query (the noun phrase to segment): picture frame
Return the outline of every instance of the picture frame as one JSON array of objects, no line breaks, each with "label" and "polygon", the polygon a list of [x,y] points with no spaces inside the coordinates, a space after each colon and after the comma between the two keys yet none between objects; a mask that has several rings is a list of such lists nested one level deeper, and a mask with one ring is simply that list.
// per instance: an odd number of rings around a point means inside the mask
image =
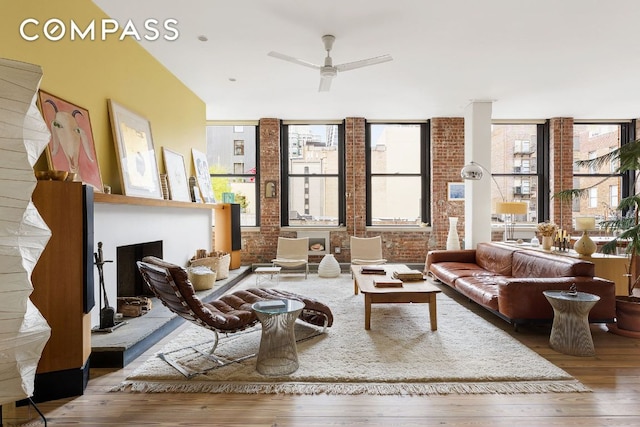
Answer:
[{"label": "picture frame", "polygon": [[195,149],[192,149],[192,157],[194,166],[196,173],[196,180],[202,199],[206,203],[216,203],[216,200],[213,191],[209,169],[208,161],[205,153]]},{"label": "picture frame", "polygon": [[38,95],[40,110],[51,134],[50,140],[46,148],[46,156],[49,169],[65,171],[76,174],[75,181],[79,181],[91,186],[98,192],[103,192],[103,184],[96,152],[89,113],[86,109],[40,89]]},{"label": "picture frame", "polygon": [[171,200],[188,202],[192,202],[188,184],[186,170],[183,156],[179,153],[163,147],[162,149],[164,165],[167,176],[169,191]]},{"label": "picture frame", "polygon": [[108,106],[122,185],[123,195],[130,196],[163,199],[155,151],[151,131],[150,122],[144,117],[109,99]]},{"label": "picture frame", "polygon": [[448,182],[448,191],[447,193],[449,201],[465,201],[465,182]]}]

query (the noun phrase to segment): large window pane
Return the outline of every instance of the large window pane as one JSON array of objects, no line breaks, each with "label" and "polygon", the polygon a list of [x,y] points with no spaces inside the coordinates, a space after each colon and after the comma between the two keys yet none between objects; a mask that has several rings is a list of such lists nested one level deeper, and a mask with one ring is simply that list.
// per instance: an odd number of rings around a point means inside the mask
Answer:
[{"label": "large window pane", "polygon": [[427,150],[423,145],[427,139],[427,126],[423,124],[411,124],[390,123],[386,124],[369,124],[368,158],[370,175],[368,180],[370,198],[368,202],[370,209],[368,216],[368,225],[415,225],[426,220],[421,217],[426,214],[423,205],[429,202],[423,199],[423,188],[426,184],[426,162],[422,160]]},{"label": "large window pane", "polygon": [[[496,202],[511,201],[523,202],[527,204],[527,214],[519,215],[507,219],[520,223],[530,224],[538,222],[538,189],[539,185],[538,164],[538,124],[494,124],[492,128],[491,169],[493,177],[491,196],[492,200],[492,212],[495,212]],[[494,213],[492,217],[495,226],[502,225],[507,218],[503,215],[499,215]]]},{"label": "large window pane", "polygon": [[256,167],[257,151],[257,126],[212,125],[207,127],[207,155],[214,194],[217,202],[230,202],[240,204],[241,212],[241,226],[257,226],[258,201],[256,181],[257,171]]},{"label": "large window pane", "polygon": [[339,205],[338,200],[338,177],[291,177],[289,180],[289,225],[339,225],[338,214]]},{"label": "large window pane", "polygon": [[617,204],[621,196],[619,192],[620,187],[619,185],[621,178],[617,176],[608,178],[598,177],[578,177],[574,178],[574,182],[575,188],[589,188],[584,197],[574,200],[573,207],[573,218],[583,216],[595,216],[597,224],[603,220],[610,220],[616,218],[617,214]]},{"label": "large window pane", "polygon": [[342,177],[341,168],[341,153],[340,146],[342,126],[336,124],[300,125],[286,125],[288,159],[287,163],[288,187],[288,194],[285,200],[288,206],[288,226],[334,226],[340,224],[341,196],[340,185]]},{"label": "large window pane", "polygon": [[372,225],[415,225],[420,221],[421,215],[421,177],[403,177],[373,176],[371,181],[375,194],[371,201],[372,217]]}]

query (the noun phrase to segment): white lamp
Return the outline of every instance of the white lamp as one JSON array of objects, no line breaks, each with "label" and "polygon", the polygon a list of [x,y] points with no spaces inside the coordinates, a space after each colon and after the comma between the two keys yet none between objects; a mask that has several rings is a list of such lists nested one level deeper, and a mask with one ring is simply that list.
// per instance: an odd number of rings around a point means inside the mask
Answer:
[{"label": "white lamp", "polygon": [[590,230],[595,230],[595,217],[576,217],[576,222],[575,231],[583,231],[583,235],[574,245],[574,250],[582,257],[589,257],[596,251],[597,247],[595,243],[590,239],[587,232]]}]

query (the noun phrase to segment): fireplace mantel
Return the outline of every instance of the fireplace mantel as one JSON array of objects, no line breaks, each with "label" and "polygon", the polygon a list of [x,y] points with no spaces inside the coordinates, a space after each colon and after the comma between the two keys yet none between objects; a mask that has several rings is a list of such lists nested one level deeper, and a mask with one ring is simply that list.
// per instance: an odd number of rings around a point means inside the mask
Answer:
[{"label": "fireplace mantel", "polygon": [[[162,241],[163,258],[170,262],[185,266],[198,249],[212,250],[212,238],[213,212],[218,206],[214,204],[195,203],[135,197],[112,194],[94,193],[94,241],[97,248],[98,242],[103,242],[104,259],[114,261],[104,265],[104,278],[110,304],[115,305],[117,294],[117,247],[155,241]],[[96,268],[94,272],[96,307],[92,312],[92,326],[99,324],[99,315],[98,298],[100,294],[98,273]]]}]

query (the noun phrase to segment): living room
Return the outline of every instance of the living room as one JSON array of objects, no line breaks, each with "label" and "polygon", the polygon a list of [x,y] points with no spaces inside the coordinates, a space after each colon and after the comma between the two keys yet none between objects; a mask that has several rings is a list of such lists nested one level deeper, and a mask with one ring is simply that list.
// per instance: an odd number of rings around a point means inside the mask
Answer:
[{"label": "living room", "polygon": [[[0,56],[39,65],[43,70],[41,89],[89,110],[101,178],[116,196],[124,193],[107,102],[111,99],[146,117],[151,125],[158,163],[162,170],[162,146],[183,155],[189,176],[195,175],[191,149],[207,152],[206,126],[246,125],[258,127],[259,139],[257,195],[260,223],[242,228],[242,265],[268,263],[274,256],[278,236],[292,237],[303,231],[324,231],[328,228],[284,225],[290,218],[283,218],[280,149],[283,126],[322,122],[338,123],[344,131],[344,204],[342,221],[330,228],[330,248],[346,249],[334,254],[340,262],[349,263],[349,236],[381,235],[385,244],[385,256],[394,263],[423,264],[428,249],[445,248],[452,209],[460,219],[457,230],[464,247],[482,241],[501,240],[503,227],[495,218],[491,228],[491,201],[498,191],[488,177],[465,187],[471,191],[463,201],[450,200],[449,183],[461,183],[460,170],[471,160],[495,167],[490,151],[490,125],[524,125],[536,127],[549,143],[547,156],[549,195],[566,188],[574,181],[574,128],[593,122],[615,126],[635,134],[637,112],[614,108],[582,116],[577,108],[564,107],[526,115],[510,115],[499,105],[507,100],[491,93],[466,95],[457,110],[426,110],[420,115],[379,113],[369,114],[364,110],[341,111],[337,103],[318,101],[338,112],[330,115],[302,116],[269,107],[234,118],[210,112],[206,102],[131,37],[121,40],[108,34],[105,40],[49,40],[43,34],[44,23],[55,17],[64,24],[98,22],[111,18],[100,8],[108,5],[86,0],[59,2],[28,0],[17,3],[3,0],[0,37],[3,41]],[[415,223],[401,226],[372,226],[368,217],[367,183],[370,178],[365,169],[369,126],[376,123],[421,124],[429,136],[429,180],[424,190],[430,203],[423,205]],[[443,420],[451,404],[471,405],[486,416],[486,423],[505,422],[521,416],[518,408],[531,402],[531,396],[509,396],[510,402],[497,407],[490,397],[451,396],[400,402],[397,397],[373,398],[322,396],[270,397],[204,396],[192,401],[189,396],[148,395],[135,401],[149,410],[168,403],[166,399],[182,401],[182,413],[191,404],[218,402],[234,408],[238,417],[246,406],[269,408],[284,414],[297,404],[306,407],[299,416],[309,424],[328,420],[312,413],[318,403],[327,411],[333,405],[346,405],[357,414],[351,421],[365,420],[374,405],[385,405],[386,414],[394,413],[391,407],[398,405],[406,409],[404,416],[425,421],[424,406],[438,409]],[[617,409],[599,412],[594,398],[589,401],[591,414],[627,417],[638,404],[628,397],[634,385],[621,386],[622,376],[637,378],[638,365],[631,356],[638,350],[634,340],[620,341],[603,333],[593,338],[602,345],[601,360],[590,367],[570,357],[554,354],[546,346],[548,337],[524,336],[525,341],[594,387],[596,381],[588,371],[610,372],[594,395]],[[565,225],[572,224],[572,207],[544,196],[540,188],[535,219],[529,226],[546,219]],[[92,372],[88,393],[90,401],[130,401],[128,396],[100,392],[101,371]],[[550,398],[538,396],[527,414],[544,411],[547,421],[563,422],[550,417]],[[362,54],[355,52],[341,58],[351,60],[389,52],[373,43]],[[46,404],[45,412],[56,418],[67,403],[73,404],[73,399]],[[311,45],[308,60],[323,54],[320,29]],[[26,41],[19,32],[20,24],[29,17],[38,21],[24,26],[27,36],[42,35],[34,41]],[[199,43],[197,30],[178,24],[182,36]],[[258,52],[281,70],[297,71],[296,66],[268,58],[266,52]],[[548,88],[575,83],[565,75],[547,82]],[[117,424],[121,420],[96,410],[94,418]],[[299,73],[309,71],[310,96],[315,96],[317,81],[312,71],[303,69]],[[335,56],[349,44],[336,32]],[[296,55],[305,53],[292,51],[274,40],[271,49]],[[368,98],[372,108],[386,104],[364,91],[359,96]],[[580,404],[561,406],[579,419]],[[470,133],[481,130],[476,148],[469,147]],[[629,360],[623,368],[615,354],[603,354],[607,347]],[[586,55],[598,50],[580,50],[567,42],[565,49]],[[586,83],[577,98],[586,97],[596,83]],[[497,420],[488,414],[502,408],[509,415]],[[267,197],[266,183],[275,183],[276,197]],[[331,93],[339,91],[343,74],[335,79]],[[392,62],[370,68],[380,70],[403,59],[395,56]],[[619,19],[637,6],[627,3],[626,13],[614,13]],[[334,15],[339,17],[342,6],[332,1]],[[176,262],[184,262],[193,253],[186,251]],[[616,401],[613,394],[627,398],[625,405]],[[212,246],[216,230],[204,240]],[[278,97],[280,92],[267,87],[271,97]],[[111,385],[118,380],[108,375],[104,379]],[[600,104],[616,103],[616,98],[602,100]],[[44,156],[36,168],[47,168]],[[293,7],[276,1],[277,9]],[[366,20],[384,19],[371,13]],[[317,264],[323,256],[315,256],[310,261]],[[191,245],[193,251],[203,246],[198,242]],[[481,110],[489,104],[494,113]],[[453,30],[445,37],[458,38]],[[223,41],[210,33],[209,40]],[[536,87],[542,97],[546,88]],[[227,80],[231,75],[211,77]],[[505,3],[492,6],[513,7]],[[125,369],[114,376],[124,376]],[[562,50],[551,45],[549,50]],[[335,420],[342,415],[334,412]]]}]

